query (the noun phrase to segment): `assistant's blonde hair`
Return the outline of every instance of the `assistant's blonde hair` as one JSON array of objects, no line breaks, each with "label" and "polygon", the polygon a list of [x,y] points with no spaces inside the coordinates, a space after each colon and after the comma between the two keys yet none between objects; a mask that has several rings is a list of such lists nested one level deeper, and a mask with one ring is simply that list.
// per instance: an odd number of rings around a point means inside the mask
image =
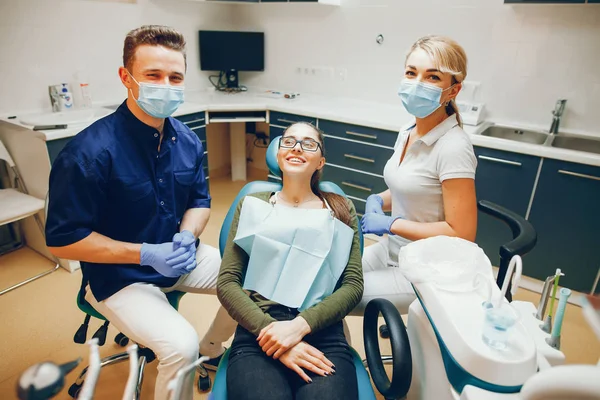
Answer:
[{"label": "assistant's blonde hair", "polygon": [[[422,49],[429,55],[434,62],[437,69],[444,73],[452,74],[452,83],[462,83],[467,75],[467,57],[463,48],[455,41],[447,37],[431,35],[420,38],[413,44],[406,57],[405,64],[411,54],[417,49]],[[459,125],[462,127],[462,121],[455,100],[451,100],[446,106],[446,111],[448,115],[456,114]]]}]

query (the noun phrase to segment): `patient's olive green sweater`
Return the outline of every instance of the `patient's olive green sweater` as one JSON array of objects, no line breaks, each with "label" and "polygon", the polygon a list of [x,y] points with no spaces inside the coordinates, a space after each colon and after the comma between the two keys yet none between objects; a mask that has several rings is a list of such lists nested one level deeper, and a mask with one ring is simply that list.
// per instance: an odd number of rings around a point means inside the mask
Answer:
[{"label": "patient's olive green sweater", "polygon": [[[233,241],[236,235],[241,207],[244,199],[240,199],[234,215],[220,269],[217,287],[218,298],[230,315],[243,327],[257,336],[262,329],[275,320],[269,314],[269,309],[278,303],[269,300],[254,291],[246,292],[242,287],[249,259],[247,253]],[[355,208],[351,201],[347,200],[352,222],[351,227],[354,231],[354,236],[348,263],[337,284],[336,289],[332,294],[319,303],[303,311],[299,314],[307,321],[313,333],[329,326],[343,319],[361,300],[363,292],[363,279],[358,227]],[[251,195],[266,202],[271,198],[272,192],[262,192]],[[293,223],[292,220],[285,223]]]}]

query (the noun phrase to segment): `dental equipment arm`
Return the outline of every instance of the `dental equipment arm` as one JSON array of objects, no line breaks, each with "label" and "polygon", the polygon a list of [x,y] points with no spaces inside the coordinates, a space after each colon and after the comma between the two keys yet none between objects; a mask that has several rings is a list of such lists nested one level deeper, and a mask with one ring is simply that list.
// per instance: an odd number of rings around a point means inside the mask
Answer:
[{"label": "dental equipment arm", "polygon": [[86,378],[80,393],[78,397],[79,400],[89,400],[93,399],[96,385],[100,371],[101,367],[101,362],[99,354],[98,338],[95,338],[88,341],[90,348],[90,360]]},{"label": "dental equipment arm", "polygon": [[171,394],[169,398],[171,400],[179,400],[181,397],[183,383],[185,382],[185,375],[190,373],[197,368],[196,367],[210,359],[209,357],[204,356],[187,366],[183,367],[177,371],[175,378],[168,382],[168,389]]},{"label": "dental equipment arm", "polygon": [[138,349],[137,345],[133,344],[127,348],[130,363],[129,366],[129,374],[122,400],[130,400],[134,398],[135,392],[137,387],[139,372],[139,360],[137,351]]}]

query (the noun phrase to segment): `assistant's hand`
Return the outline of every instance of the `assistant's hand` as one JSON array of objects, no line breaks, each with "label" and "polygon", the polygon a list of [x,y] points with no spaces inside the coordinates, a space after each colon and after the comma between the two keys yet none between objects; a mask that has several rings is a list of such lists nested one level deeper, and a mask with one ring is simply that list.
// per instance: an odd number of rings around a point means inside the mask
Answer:
[{"label": "assistant's hand", "polygon": [[273,356],[274,359],[277,359],[289,349],[297,344],[311,331],[310,327],[304,318],[298,316],[294,320],[286,321],[277,321],[271,323],[262,329],[257,339],[260,346],[267,356]]},{"label": "assistant's hand", "polygon": [[305,342],[300,342],[283,354],[279,359],[284,365],[297,373],[302,379],[308,383],[312,383],[312,380],[303,369],[305,369],[321,376],[326,376],[335,373],[335,367],[333,363],[325,357],[325,355],[319,350]]},{"label": "assistant's hand", "polygon": [[365,214],[370,213],[374,213],[384,215],[384,213],[382,209],[384,202],[382,198],[378,195],[374,194],[367,197],[365,209]]},{"label": "assistant's hand", "polygon": [[179,248],[175,251],[173,242],[167,242],[160,244],[153,244],[143,243],[140,252],[140,265],[145,266],[150,266],[156,270],[157,272],[166,277],[178,277],[187,273],[184,263],[171,263],[167,260],[171,258],[176,258],[185,254],[187,249],[183,248]]},{"label": "assistant's hand", "polygon": [[394,217],[373,213],[366,213],[361,220],[361,227],[362,231],[366,234],[371,233],[380,236],[384,234],[390,234],[392,225],[395,220],[401,217]]},{"label": "assistant's hand", "polygon": [[190,231],[184,230],[183,232],[177,233],[173,236],[173,243],[175,251],[182,248],[185,249],[185,253],[168,257],[167,260],[170,265],[182,264],[188,274],[197,267],[196,260],[196,238]]}]

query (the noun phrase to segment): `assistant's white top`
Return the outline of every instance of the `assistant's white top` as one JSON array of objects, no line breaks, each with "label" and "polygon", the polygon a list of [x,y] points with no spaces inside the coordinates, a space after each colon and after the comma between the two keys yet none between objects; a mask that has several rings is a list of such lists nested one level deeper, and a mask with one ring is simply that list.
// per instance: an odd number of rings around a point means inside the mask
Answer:
[{"label": "assistant's white top", "polygon": [[[423,222],[437,222],[444,221],[445,217],[442,193],[442,182],[448,179],[467,178],[474,179],[477,163],[472,144],[468,135],[459,125],[455,115],[452,115],[422,137],[417,140],[407,149],[405,156],[401,164],[400,159],[410,133],[415,124],[411,124],[400,132],[394,148],[394,153],[386,164],[383,175],[387,186],[390,190],[392,202],[392,216],[399,216],[410,221]],[[400,236],[389,235],[389,262],[396,265],[400,248],[411,241]]]}]

